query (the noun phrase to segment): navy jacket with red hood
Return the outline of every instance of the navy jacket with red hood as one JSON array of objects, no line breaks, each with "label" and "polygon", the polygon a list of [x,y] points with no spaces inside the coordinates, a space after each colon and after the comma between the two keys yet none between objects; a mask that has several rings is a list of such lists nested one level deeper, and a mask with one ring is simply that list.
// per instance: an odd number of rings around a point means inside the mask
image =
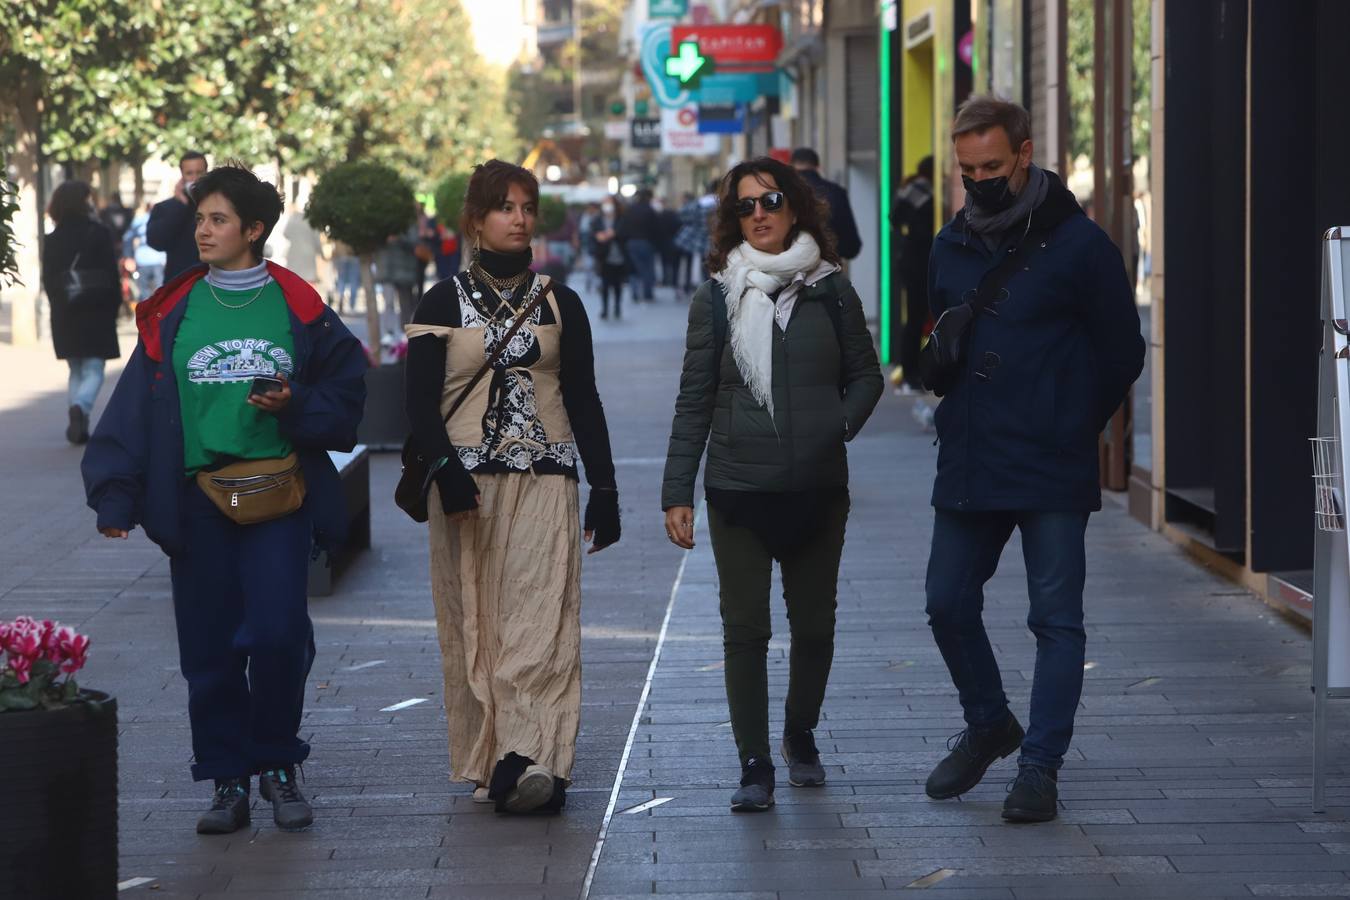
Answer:
[{"label": "navy jacket with red hood", "polygon": [[[88,444],[81,466],[89,506],[97,512],[97,526],[130,530],[138,524],[170,556],[182,549],[180,499],[186,478],[178,385],[172,368],[173,342],[187,306],[185,300],[193,285],[207,273],[207,265],[196,266],[169,282],[136,309],[139,341]],[[346,518],[339,477],[327,451],[352,449],[364,408],[367,359],[363,347],[309,284],[294,273],[269,261],[268,270],[280,287],[288,305],[296,367],[291,380],[292,400],[278,416],[281,432],[297,451],[307,483],[305,504],[319,547],[332,547],[345,539]]]}]

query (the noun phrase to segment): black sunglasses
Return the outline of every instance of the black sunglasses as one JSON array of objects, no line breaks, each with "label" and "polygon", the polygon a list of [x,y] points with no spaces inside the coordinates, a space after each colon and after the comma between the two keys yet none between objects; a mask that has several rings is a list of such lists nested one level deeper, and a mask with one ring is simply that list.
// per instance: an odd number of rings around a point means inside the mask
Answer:
[{"label": "black sunglasses", "polygon": [[743,218],[753,215],[757,201],[765,212],[776,212],[784,206],[785,196],[782,191],[770,191],[757,198],[749,197],[738,199],[735,205],[735,209],[739,217]]}]

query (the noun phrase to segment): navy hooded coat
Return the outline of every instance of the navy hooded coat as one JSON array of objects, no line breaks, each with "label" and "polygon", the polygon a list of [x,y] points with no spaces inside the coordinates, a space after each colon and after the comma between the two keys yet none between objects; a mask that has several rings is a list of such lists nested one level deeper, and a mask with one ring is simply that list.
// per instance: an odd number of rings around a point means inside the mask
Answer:
[{"label": "navy hooded coat", "polygon": [[[1051,184],[1046,200],[1032,213],[1030,231],[1039,246],[1006,283],[1007,296],[973,322],[964,371],[934,413],[940,452],[931,504],[946,510],[1093,511],[1101,508],[1098,462],[1098,436],[1142,370],[1145,348],[1131,285],[1118,249],[1101,229],[1087,217],[1057,176],[1047,171]],[[929,277],[930,305],[935,318],[962,300],[1022,237],[1022,228],[1014,229],[1001,248],[991,251],[980,236],[968,230],[963,210],[940,231],[933,245]]]}]

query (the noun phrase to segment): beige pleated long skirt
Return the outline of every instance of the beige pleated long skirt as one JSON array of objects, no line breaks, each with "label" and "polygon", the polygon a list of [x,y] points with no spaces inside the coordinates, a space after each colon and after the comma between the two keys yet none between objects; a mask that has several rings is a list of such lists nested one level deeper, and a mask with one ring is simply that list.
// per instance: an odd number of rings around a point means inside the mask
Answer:
[{"label": "beige pleated long skirt", "polygon": [[530,758],[566,780],[574,763],[581,700],[580,611],[581,541],[577,482],[561,475],[511,474],[474,475],[482,496],[476,513],[446,517],[434,489],[429,504],[431,579],[443,665],[452,780],[487,784],[496,763],[510,751]]}]

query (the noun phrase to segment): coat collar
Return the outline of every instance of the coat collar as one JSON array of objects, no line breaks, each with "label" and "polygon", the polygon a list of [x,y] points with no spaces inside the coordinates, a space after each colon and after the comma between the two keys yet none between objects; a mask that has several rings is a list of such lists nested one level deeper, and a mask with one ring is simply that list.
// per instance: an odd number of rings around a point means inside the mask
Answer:
[{"label": "coat collar", "polygon": [[[1037,230],[1050,231],[1073,216],[1085,214],[1076,198],[1054,171],[1045,170],[1049,185],[1045,200],[1032,213],[1033,225]],[[958,243],[966,243],[970,237],[964,208],[961,208],[939,234],[940,238]]]},{"label": "coat collar", "polygon": [[[156,362],[163,361],[163,351],[160,328],[163,321],[189,293],[194,285],[205,276],[210,267],[204,264],[197,264],[164,285],[136,308],[136,324],[147,356]],[[310,324],[319,318],[326,308],[321,297],[310,284],[295,273],[269,260],[267,264],[269,273],[280,287],[290,310],[304,324]]]}]

